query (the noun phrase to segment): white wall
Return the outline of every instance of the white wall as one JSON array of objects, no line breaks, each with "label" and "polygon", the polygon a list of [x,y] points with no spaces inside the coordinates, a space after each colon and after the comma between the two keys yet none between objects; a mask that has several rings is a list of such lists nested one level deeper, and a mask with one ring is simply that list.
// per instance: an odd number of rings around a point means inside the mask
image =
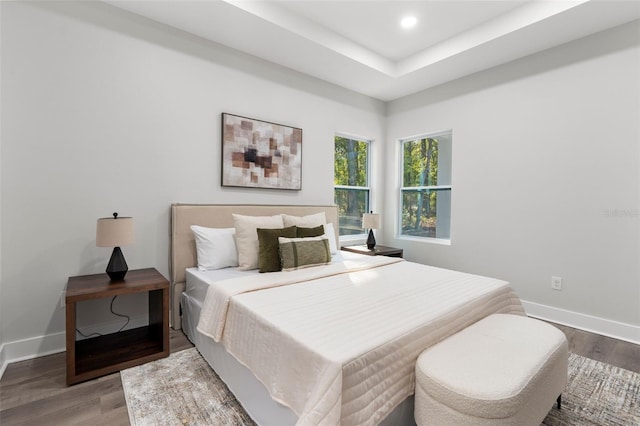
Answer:
[{"label": "white wall", "polygon": [[[405,258],[424,263],[501,278],[511,282],[522,299],[535,303],[589,317],[596,317],[633,326],[627,328],[640,342],[640,227],[639,223],[640,191],[640,23],[636,22],[588,37],[388,104],[388,144],[386,154],[390,160],[386,190],[385,240],[392,245],[405,247]],[[453,128],[452,241],[451,246],[412,242],[396,238],[392,216],[397,209],[398,167],[397,139],[411,135]],[[550,289],[551,276],[563,277],[563,290],[559,292]]]},{"label": "white wall", "polygon": [[[1,335],[5,343],[25,340],[40,354],[64,344],[64,312],[58,300],[69,276],[104,272],[111,249],[95,247],[96,218],[108,216],[114,211],[134,217],[137,242],[122,249],[130,268],[154,267],[167,276],[168,268],[169,205],[174,202],[200,203],[333,204],[333,135],[337,131],[363,135],[381,141],[384,135],[384,103],[336,87],[97,2],[43,3],[2,3],[2,205]],[[303,191],[251,190],[220,187],[220,112],[228,112],[303,128]],[[105,304],[84,309],[93,311],[81,326],[112,319]],[[144,308],[144,299],[123,300],[119,310],[135,314]],[[382,173],[375,184],[382,185]]]},{"label": "white wall", "polygon": [[[384,226],[378,242],[403,247],[407,259],[508,279],[527,301],[640,326],[640,233],[637,213],[640,199],[639,170],[640,60],[637,22],[412,96],[387,105],[99,3],[0,3],[2,67],[0,185],[0,370],[6,360],[60,349],[64,343],[64,316],[58,300],[69,276],[103,272],[111,250],[95,247],[95,220],[116,211],[136,218],[137,243],[123,249],[130,268],[155,267],[167,275],[169,208],[171,202],[324,204],[333,202],[333,136],[336,131],[373,138],[373,187],[379,189],[372,208],[383,213]],[[452,246],[441,246],[396,239],[393,230],[398,182],[396,138],[453,128]],[[222,111],[303,127],[303,189],[299,192],[233,189],[220,187],[220,115]],[[80,326],[111,320],[106,304],[85,309],[93,311]],[[120,310],[135,314],[144,311],[144,299],[123,300]],[[551,274],[564,277],[563,292],[548,289]]]},{"label": "white wall", "polygon": [[[2,227],[0,226],[0,377],[2,377],[4,366],[6,365],[5,360],[5,355],[3,333],[3,328],[2,299],[3,301],[2,292],[2,251]],[[2,164],[2,133],[0,129],[0,164]],[[0,224],[2,223],[2,198],[0,195]],[[3,62],[0,54],[0,81],[3,68],[2,66]],[[0,117],[2,117],[2,103],[0,100]],[[2,9],[0,6],[0,24],[2,21]],[[0,189],[2,186],[2,175],[0,172]],[[2,88],[0,84],[0,99],[2,99]]]}]

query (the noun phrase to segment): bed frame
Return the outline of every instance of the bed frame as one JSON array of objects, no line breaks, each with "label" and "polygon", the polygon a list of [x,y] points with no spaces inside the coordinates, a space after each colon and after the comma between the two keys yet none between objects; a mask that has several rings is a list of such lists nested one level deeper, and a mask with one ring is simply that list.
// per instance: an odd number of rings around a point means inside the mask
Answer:
[{"label": "bed frame", "polygon": [[327,223],[333,223],[336,234],[336,242],[338,242],[338,215],[337,206],[333,205],[261,205],[239,204],[171,204],[170,263],[169,267],[171,288],[171,324],[174,329],[181,329],[180,299],[186,283],[186,268],[197,266],[195,240],[190,225],[197,225],[214,228],[234,228],[232,213],[253,216],[268,216],[282,213],[297,216],[303,216],[321,212],[325,212]]}]

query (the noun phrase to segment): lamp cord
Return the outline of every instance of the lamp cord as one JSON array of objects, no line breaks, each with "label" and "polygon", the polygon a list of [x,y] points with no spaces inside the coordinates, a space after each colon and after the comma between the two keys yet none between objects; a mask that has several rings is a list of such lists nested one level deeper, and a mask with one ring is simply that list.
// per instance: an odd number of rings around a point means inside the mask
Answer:
[{"label": "lamp cord", "polygon": [[[118,295],[114,295],[110,303],[110,311],[113,315],[121,317],[126,318],[126,322],[120,328],[117,332],[121,331],[128,325],[130,321],[130,317],[128,315],[120,314],[114,311],[113,308],[113,304]],[[103,334],[95,332],[90,334],[86,335],[83,333],[76,327],[76,332],[80,334],[81,336],[85,338],[89,338],[93,336],[103,336]]]},{"label": "lamp cord", "polygon": [[117,295],[113,297],[111,301],[110,308],[111,313],[117,316],[121,317],[126,318],[126,322],[125,323],[118,331],[119,332],[123,330],[128,324],[130,320],[130,317],[126,315],[114,312],[113,308],[113,304],[115,300],[117,297]]}]

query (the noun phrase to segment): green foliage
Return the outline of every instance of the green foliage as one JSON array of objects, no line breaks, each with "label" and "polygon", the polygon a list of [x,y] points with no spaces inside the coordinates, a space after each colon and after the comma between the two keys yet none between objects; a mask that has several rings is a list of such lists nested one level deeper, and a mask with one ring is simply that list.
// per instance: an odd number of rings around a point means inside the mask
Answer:
[{"label": "green foliage", "polygon": [[363,186],[368,186],[367,172],[368,154],[368,143],[363,141],[359,141],[342,137],[336,136],[335,141],[334,172],[334,185]]},{"label": "green foliage", "polygon": [[[403,142],[403,187],[409,187],[437,186],[438,182],[438,140],[434,138],[424,138],[416,140]],[[437,191],[421,190],[402,190],[402,233],[406,235],[435,236]]]},{"label": "green foliage", "polygon": [[403,142],[404,167],[403,172],[403,187],[428,186],[432,186],[437,185],[438,179],[438,140],[434,138],[426,138],[417,140]]},{"label": "green foliage", "polygon": [[362,226],[362,214],[368,210],[369,204],[368,175],[368,165],[369,143],[364,141],[359,141],[347,138],[335,136],[334,173],[334,185],[357,187],[363,188],[335,188],[335,202],[338,207],[340,235],[357,234],[363,233]]},{"label": "green foliage", "polygon": [[339,221],[339,235],[346,235],[361,234],[364,232],[362,228],[362,214],[368,211],[369,199],[369,189],[346,189],[336,188],[334,192],[335,196],[335,202],[338,207]]},{"label": "green foliage", "polygon": [[436,215],[437,207],[437,195],[439,191],[419,190],[402,190],[402,234],[409,235],[429,237],[435,237],[435,232],[437,219]]}]

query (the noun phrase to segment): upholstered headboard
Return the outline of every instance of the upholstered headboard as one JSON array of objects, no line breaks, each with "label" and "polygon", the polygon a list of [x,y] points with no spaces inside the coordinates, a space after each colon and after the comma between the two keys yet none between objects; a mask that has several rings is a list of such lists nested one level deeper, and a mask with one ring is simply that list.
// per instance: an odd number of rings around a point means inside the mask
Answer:
[{"label": "upholstered headboard", "polygon": [[254,216],[269,216],[281,213],[298,216],[303,216],[321,212],[325,212],[327,223],[333,223],[336,234],[336,241],[338,241],[338,214],[336,206],[280,205],[223,205],[171,204],[171,226],[170,263],[169,267],[171,286],[172,325],[174,329],[181,329],[179,309],[180,297],[185,288],[186,274],[186,268],[197,266],[195,240],[190,225],[197,225],[214,228],[234,228],[232,213]]}]

